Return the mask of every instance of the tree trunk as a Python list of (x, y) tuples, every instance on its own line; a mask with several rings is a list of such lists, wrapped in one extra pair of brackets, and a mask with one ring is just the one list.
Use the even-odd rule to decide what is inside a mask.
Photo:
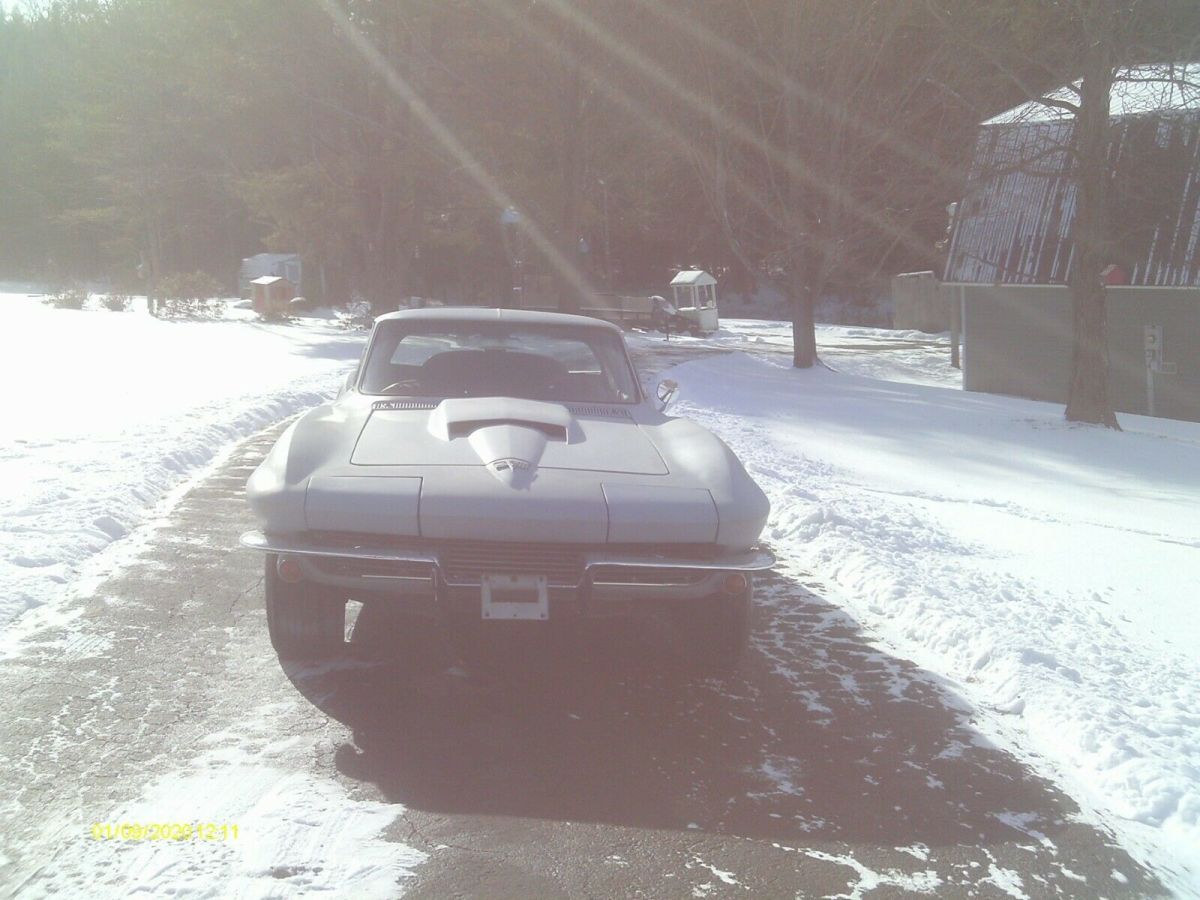
[[(811, 368), (817, 362), (812, 287), (811, 250), (805, 246), (807, 227), (812, 221), (807, 215), (805, 193), (801, 188), (798, 175), (785, 169), (781, 174), (784, 183), (782, 218), (786, 231), (788, 293), (792, 314), (793, 338), (793, 365), (797, 368)], [(799, 2), (793, 0), (785, 19), (785, 33), (789, 39), (788, 57), (785, 62), (781, 117), (782, 143), (787, 160), (794, 165), (803, 165), (802, 158), (803, 127), (797, 85), (800, 79), (803, 25), (803, 11)]]
[(1070, 290), (1073, 314), (1073, 344), (1071, 377), (1065, 417), (1070, 421), (1098, 424), (1119, 430), (1109, 391), (1109, 363), (1106, 321), (1106, 291), (1102, 281), (1103, 268), (1111, 261), (1110, 225), (1105, 204), (1110, 178), (1109, 156), (1109, 108), (1114, 69), (1111, 43), (1100, 37), (1091, 41), (1085, 63), (1079, 106), (1074, 128), (1077, 202), (1073, 230), (1075, 259), (1070, 279)]
[(797, 368), (811, 368), (817, 363), (817, 355), (815, 341), (814, 307), (812, 294), (808, 283), (807, 268), (803, 249), (797, 246), (789, 252), (787, 285), (792, 313), (793, 348), (793, 366)]
[[(560, 231), (557, 242), (564, 258), (574, 265), (581, 280), (586, 281), (587, 258), (580, 250), (582, 184), (584, 167), (584, 77), (581, 60), (586, 50), (586, 37), (576, 24), (564, 24), (566, 44), (571, 49), (569, 68), (565, 74), (560, 96), (560, 190), (558, 220)], [(578, 296), (578, 289), (563, 273), (555, 273), (558, 296), (557, 308), (560, 312), (577, 313), (585, 298)]]

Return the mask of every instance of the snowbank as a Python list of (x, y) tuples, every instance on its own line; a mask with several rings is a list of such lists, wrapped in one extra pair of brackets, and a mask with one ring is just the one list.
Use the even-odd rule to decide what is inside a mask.
[(0, 294), (0, 319), (5, 327), (0, 343), (0, 383), (7, 386), (0, 437), (0, 629), (10, 625), (21, 613), (59, 598), (85, 561), (144, 521), (149, 512), (170, 491), (211, 463), (223, 448), (273, 422), (329, 398), (360, 353), (364, 337), (321, 321), (274, 325), (252, 322), (163, 322), (142, 313), (51, 309), (30, 296)]
[(952, 680), (975, 705), (982, 730), (1029, 759), (1118, 832), (1123, 843), (1181, 892), (1200, 892), (1200, 616), (1194, 615), (1200, 575), (1200, 425), (1123, 415), (1124, 433), (1066, 424), (1059, 406), (787, 366), (787, 357), (735, 355), (687, 363), (670, 372), (683, 385), (677, 412), (704, 422), (726, 438), (773, 500), (768, 536), (779, 555), (813, 572), (852, 614), (917, 663)]

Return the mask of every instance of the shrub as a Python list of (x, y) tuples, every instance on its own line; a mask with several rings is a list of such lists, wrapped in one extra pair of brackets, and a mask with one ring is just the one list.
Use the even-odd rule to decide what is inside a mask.
[(197, 271), (190, 273), (178, 273), (162, 277), (156, 284), (153, 296), (158, 301), (158, 315), (170, 318), (215, 318), (221, 315), (223, 308), (217, 299), (223, 291), (222, 284), (206, 272)]
[(88, 291), (75, 287), (67, 287), (47, 296), (45, 302), (59, 309), (69, 309), (80, 310), (84, 308), (89, 297)]
[(345, 306), (344, 310), (335, 310), (335, 314), (342, 327), (353, 330), (368, 330), (372, 327), (374, 320), (369, 302), (356, 297)]
[(131, 302), (131, 296), (120, 293), (109, 293), (104, 297), (102, 302), (106, 309), (113, 311), (125, 311), (129, 309)]

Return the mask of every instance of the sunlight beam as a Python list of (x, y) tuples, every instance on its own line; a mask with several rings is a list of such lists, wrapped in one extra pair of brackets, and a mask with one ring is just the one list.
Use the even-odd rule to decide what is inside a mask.
[[(694, 137), (652, 110), (646, 103), (615, 84), (593, 65), (581, 61), (569, 52), (547, 31), (534, 25), (511, 6), (501, 0), (485, 0), (485, 7), (536, 40), (541, 48), (564, 65), (578, 65), (594, 87), (610, 101), (632, 116), (639, 124), (653, 132), (657, 138), (673, 146), (688, 147), (691, 153), (713, 168), (717, 165), (714, 154), (697, 146)], [(732, 170), (726, 172), (730, 185), (775, 227), (782, 231), (783, 227), (776, 209), (772, 208), (756, 186), (746, 181), (740, 173)], [(832, 254), (837, 250), (833, 241), (825, 235), (808, 235), (809, 239)], [(849, 259), (845, 264), (866, 272), (867, 268)]]
[(914, 253), (925, 254), (930, 253), (930, 247), (912, 237), (909, 232), (875, 210), (859, 202), (832, 179), (815, 170), (810, 161), (792, 159), (778, 148), (766, 141), (740, 120), (715, 110), (706, 99), (682, 83), (658, 64), (635, 52), (610, 31), (565, 0), (543, 0), (543, 6), (575, 26), (620, 62), (668, 91), (697, 114), (718, 119), (727, 130), (742, 143), (755, 149), (795, 180), (833, 204), (841, 204), (857, 218), (872, 225)]
[(547, 258), (555, 271), (577, 292), (581, 301), (593, 292), (582, 274), (548, 237), (542, 229), (513, 197), (509, 195), (467, 148), (449, 129), (416, 91), (395, 69), (362, 31), (357, 28), (336, 0), (315, 0), (316, 4), (324, 11), (347, 40), (362, 56), (369, 66), (402, 101), (496, 206), (498, 210), (513, 208), (523, 211), (517, 226), (526, 234), (533, 246)]
[(933, 175), (944, 176), (948, 170), (951, 178), (964, 180), (966, 173), (961, 167), (948, 166), (943, 160), (931, 159), (928, 151), (836, 103), (789, 76), (763, 64), (758, 58), (701, 23), (687, 17), (658, 0), (634, 0), (638, 5), (667, 24), (714, 51), (726, 62), (778, 89), (794, 91), (804, 105), (845, 123), (852, 129), (890, 147), (908, 162)]

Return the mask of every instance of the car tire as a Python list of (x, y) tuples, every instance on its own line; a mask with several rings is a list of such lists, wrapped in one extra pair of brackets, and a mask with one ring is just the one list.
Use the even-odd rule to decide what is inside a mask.
[(721, 593), (709, 596), (700, 601), (698, 608), (687, 610), (690, 633), (687, 637), (690, 660), (696, 669), (714, 673), (728, 673), (735, 669), (742, 658), (749, 643), (753, 590), (752, 584), (748, 583), (745, 590), (735, 595)]
[(320, 660), (335, 656), (344, 648), (345, 616), (346, 601), (326, 587), (306, 581), (290, 584), (280, 579), (276, 566), (277, 558), (275, 554), (267, 554), (265, 558), (265, 600), (269, 635), (273, 646), (281, 659), (302, 660)]

